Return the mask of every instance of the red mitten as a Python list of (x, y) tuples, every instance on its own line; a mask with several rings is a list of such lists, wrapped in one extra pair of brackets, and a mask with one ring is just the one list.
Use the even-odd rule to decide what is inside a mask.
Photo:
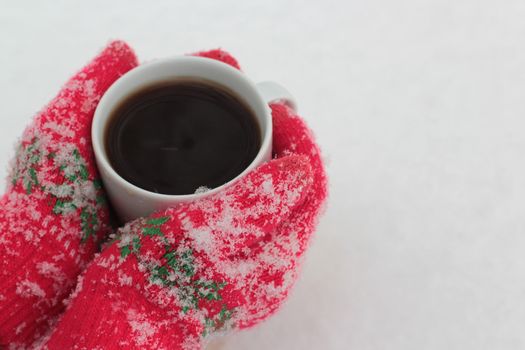
[(68, 309), (53, 332), (43, 345), (44, 349), (198, 349), (206, 336), (220, 330), (249, 327), (271, 315), (287, 296), (297, 276), (300, 260), (307, 246), (326, 196), (326, 178), (319, 151), (309, 130), (302, 120), (284, 105), (271, 105), (274, 124), (274, 153), (277, 158), (256, 169), (231, 187), (216, 195), (157, 213), (148, 218), (134, 220), (119, 231), (117, 240), (97, 257), (86, 271), (72, 298)]
[(109, 232), (109, 215), (95, 165), (90, 139), (91, 120), (98, 101), (109, 86), (120, 76), (136, 65), (136, 56), (124, 42), (112, 42), (98, 56), (67, 82), (55, 99), (40, 112), (25, 131), (18, 147), (7, 191), (0, 200), (0, 348), (25, 348), (46, 331), (47, 326), (64, 308), (62, 301), (72, 290), (79, 274), (97, 250), (102, 238)]

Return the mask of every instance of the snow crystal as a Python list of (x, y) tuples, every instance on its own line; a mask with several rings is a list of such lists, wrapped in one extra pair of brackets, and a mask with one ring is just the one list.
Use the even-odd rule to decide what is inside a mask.
[(61, 269), (60, 269), (54, 264), (50, 262), (41, 262), (37, 264), (37, 269), (39, 273), (45, 277), (53, 279), (54, 281), (60, 285), (64, 282), (67, 277), (66, 276)]
[(20, 334), (26, 326), (26, 322), (24, 322), (22, 323), (16, 327), (15, 332), (16, 335)]
[(276, 281), (268, 281), (268, 283), (264, 284), (264, 296), (271, 298), (279, 298), (284, 293), (289, 290), (295, 280), (295, 275), (294, 271), (290, 270), (286, 271), (280, 284), (276, 284)]
[(192, 237), (195, 243), (197, 249), (203, 251), (209, 251), (209, 247), (211, 246), (215, 246), (214, 238), (210, 229), (206, 227), (202, 227), (198, 228), (193, 228), (192, 233)]
[[(46, 216), (41, 222), (41, 224), (43, 228), (47, 228), (49, 225), (49, 224), (53, 219), (54, 218), (50, 216)], [(53, 233), (52, 231), (51, 233)]]
[(196, 336), (192, 335), (186, 335), (182, 344), (182, 350), (191, 350), (200, 349), (201, 347), (200, 342), (200, 338)]
[(69, 184), (63, 184), (62, 185), (50, 186), (49, 189), (50, 193), (59, 198), (66, 198), (72, 195), (73, 195), (73, 191)]
[(127, 317), (128, 323), (135, 334), (134, 340), (137, 346), (145, 345), (148, 340), (156, 333), (156, 329), (152, 323), (147, 320), (145, 315), (139, 313), (133, 309), (129, 309), (127, 313)]
[(65, 257), (63, 253), (59, 253), (61, 254), (58, 254), (52, 257), (54, 258), (52, 258), (55, 262), (58, 261), (65, 260)]
[(31, 198), (24, 193), (20, 193), (15, 191), (11, 191), (5, 195), (2, 202), (3, 216), (9, 228), (9, 234), (17, 234), (23, 236), (27, 243), (37, 246), (40, 241), (40, 236), (34, 231), (38, 228), (34, 224), (35, 220), (31, 217), (35, 216), (34, 212), (39, 212), (38, 203), (39, 197), (36, 192), (34, 198)]
[(84, 113), (90, 112), (96, 105), (100, 97), (97, 93), (95, 87), (95, 82), (92, 80), (85, 80), (84, 83), (83, 89), (84, 97), (84, 101), (81, 107), (81, 111)]
[(124, 273), (120, 270), (118, 270), (118, 279), (121, 286), (131, 286), (133, 281), (132, 277)]
[(26, 349), (25, 345), (15, 342), (13, 342), (9, 344), (9, 346), (8, 350), (24, 350)]
[(118, 262), (118, 260), (114, 255), (110, 255), (107, 257), (102, 257), (102, 255), (96, 259), (96, 262), (99, 266), (110, 269), (110, 270), (114, 270), (117, 266), (116, 267), (116, 262)]
[(233, 281), (238, 281), (237, 287), (242, 288), (245, 286), (241, 284), (245, 277), (255, 272), (259, 266), (258, 262), (252, 259), (248, 259), (237, 261), (230, 261), (225, 259), (214, 263), (217, 263), (217, 268), (229, 279)]
[(40, 298), (44, 298), (46, 296), (45, 292), (37, 283), (29, 281), (27, 279), (23, 281), (18, 283), (17, 282), (16, 293), (17, 294), (25, 298), (30, 298), (28, 297), (36, 296)]
[(196, 194), (200, 194), (205, 193), (211, 190), (209, 189), (211, 188), (209, 188), (205, 186), (201, 186), (197, 188), (194, 193)]
[(288, 205), (290, 206), (297, 202), (298, 199), (301, 195), (302, 189), (294, 188), (296, 189), (288, 189), (286, 192), (286, 200)]
[(134, 237), (134, 235), (127, 233), (121, 235), (121, 238), (118, 244), (119, 246), (120, 247), (128, 245), (131, 243)]
[(55, 133), (59, 135), (71, 138), (75, 136), (75, 133), (67, 126), (62, 123), (60, 124), (54, 121), (47, 121), (42, 127), (43, 131), (47, 131), (48, 132), (50, 131)]
[(262, 190), (263, 193), (267, 195), (274, 195), (274, 188), (272, 176), (269, 174), (264, 174), (263, 177), (263, 181), (261, 186)]
[(31, 218), (32, 219), (35, 221), (39, 221), (41, 217), (41, 213), (39, 211), (33, 210), (32, 212), (31, 210), (29, 214)]
[(73, 198), (73, 204), (78, 207), (84, 207), (89, 204), (85, 202), (88, 201), (94, 202), (96, 199), (96, 192), (94, 187), (91, 182), (83, 182), (76, 188), (76, 192)]
[(63, 304), (66, 305), (67, 305), (74, 299), (75, 299), (82, 290), (83, 288), (84, 275), (79, 275), (77, 279), (77, 283), (75, 288), (68, 298), (63, 300)]

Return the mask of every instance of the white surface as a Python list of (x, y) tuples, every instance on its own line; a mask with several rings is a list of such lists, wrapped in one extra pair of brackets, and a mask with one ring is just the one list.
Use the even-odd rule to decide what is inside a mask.
[(525, 3), (521, 0), (490, 1), (474, 0), (368, 0), (294, 2), (248, 1), (161, 1), (154, 3), (122, 1), (54, 2), (0, 1), (0, 164), (6, 164), (15, 139), (34, 112), (50, 99), (67, 77), (86, 62), (110, 38), (126, 38), (143, 60), (221, 46), (237, 56), (246, 72), (256, 81), (269, 79), (280, 82), (296, 96), (300, 111), (316, 132), (328, 161), (332, 195), (294, 295), (279, 314), (258, 328), (230, 338), (227, 349), (399, 349), (525, 349), (525, 215), (525, 156)]

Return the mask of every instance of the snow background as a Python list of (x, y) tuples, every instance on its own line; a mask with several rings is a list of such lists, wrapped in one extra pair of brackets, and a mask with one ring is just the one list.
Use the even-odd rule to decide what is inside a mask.
[(525, 215), (525, 161), (522, 153), (525, 148), (525, 2), (518, 0), (479, 0), (259, 1), (88, 1), (0, 1), (0, 161), (2, 178), (16, 139), (35, 112), (53, 96), (65, 80), (91, 58), (111, 38), (122, 38), (135, 48), (141, 60), (219, 47), (234, 53), (252, 80), (278, 80), (298, 98), (300, 112), (314, 129), (326, 157), (331, 183), (331, 199), (304, 267), (303, 274), (288, 303), (276, 316), (257, 328), (228, 338), (224, 349), (353, 349), (358, 350), (409, 349), (525, 349)]

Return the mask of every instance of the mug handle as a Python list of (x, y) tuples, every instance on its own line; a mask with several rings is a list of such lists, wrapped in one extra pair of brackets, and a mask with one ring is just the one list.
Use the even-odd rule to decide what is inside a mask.
[(257, 89), (265, 101), (265, 102), (269, 104), (275, 102), (280, 102), (285, 104), (293, 110), (297, 112), (297, 104), (294, 98), (288, 90), (279, 84), (271, 81), (264, 81), (256, 84)]

